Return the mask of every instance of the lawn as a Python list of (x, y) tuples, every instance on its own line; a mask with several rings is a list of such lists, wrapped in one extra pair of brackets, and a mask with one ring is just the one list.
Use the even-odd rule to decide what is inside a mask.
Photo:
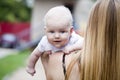
[(7, 57), (0, 59), (0, 80), (2, 80), (3, 77), (8, 74), (14, 71), (18, 68), (26, 65), (25, 64), (25, 63), (28, 56), (30, 52), (29, 50), (24, 50), (26, 51), (22, 51), (17, 54), (7, 56)]

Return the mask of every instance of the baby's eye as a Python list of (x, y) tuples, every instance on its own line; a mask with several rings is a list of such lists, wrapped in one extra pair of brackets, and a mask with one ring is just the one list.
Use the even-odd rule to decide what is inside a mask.
[(50, 33), (54, 33), (54, 31), (50, 31)]
[(60, 31), (60, 33), (65, 33), (67, 31)]
[(49, 33), (54, 33), (54, 31), (49, 31)]

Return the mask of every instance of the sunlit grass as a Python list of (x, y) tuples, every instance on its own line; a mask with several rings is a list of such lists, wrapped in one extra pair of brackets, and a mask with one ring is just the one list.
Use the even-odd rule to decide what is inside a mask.
[(13, 71), (14, 71), (18, 68), (24, 66), (29, 53), (31, 52), (28, 50), (25, 51), (20, 52), (17, 54), (11, 55), (4, 58), (0, 59), (0, 80), (2, 80), (3, 77), (8, 74), (12, 72)]

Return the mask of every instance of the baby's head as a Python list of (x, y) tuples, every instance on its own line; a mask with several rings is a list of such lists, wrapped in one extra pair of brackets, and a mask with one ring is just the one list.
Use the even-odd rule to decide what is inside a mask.
[(45, 16), (44, 21), (45, 26), (44, 26), (46, 34), (47, 37), (49, 42), (54, 46), (58, 48), (60, 48), (66, 45), (69, 41), (72, 31), (72, 26), (73, 20), (72, 15), (69, 9), (63, 6), (58, 6), (56, 7), (55, 7), (49, 10)]
[(46, 14), (44, 18), (44, 24), (45, 26), (43, 27), (47, 27), (53, 25), (58, 27), (59, 26), (64, 26), (65, 25), (69, 27), (72, 27), (73, 20), (72, 15), (70, 11), (67, 7), (61, 6), (56, 6), (58, 7), (51, 8)]

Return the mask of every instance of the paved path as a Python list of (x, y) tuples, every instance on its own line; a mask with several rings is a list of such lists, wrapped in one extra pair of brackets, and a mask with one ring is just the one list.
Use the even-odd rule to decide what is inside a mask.
[[(41, 63), (41, 60), (39, 60), (36, 65), (36, 74), (33, 76), (29, 75), (26, 71), (24, 67), (18, 69), (11, 74), (6, 75), (3, 79), (4, 80), (46, 80), (44, 71), (43, 67)], [(3, 58), (9, 55), (12, 55), (18, 53), (18, 50), (6, 48), (0, 48), (0, 58)]]
[(17, 53), (18, 51), (14, 49), (4, 48), (0, 48), (0, 58), (3, 58), (9, 55)]
[(25, 68), (21, 68), (14, 72), (10, 75), (5, 76), (3, 80), (46, 80), (45, 75), (43, 68), (43, 67), (40, 60), (37, 62), (36, 69), (36, 74), (33, 76), (29, 75), (25, 70)]

